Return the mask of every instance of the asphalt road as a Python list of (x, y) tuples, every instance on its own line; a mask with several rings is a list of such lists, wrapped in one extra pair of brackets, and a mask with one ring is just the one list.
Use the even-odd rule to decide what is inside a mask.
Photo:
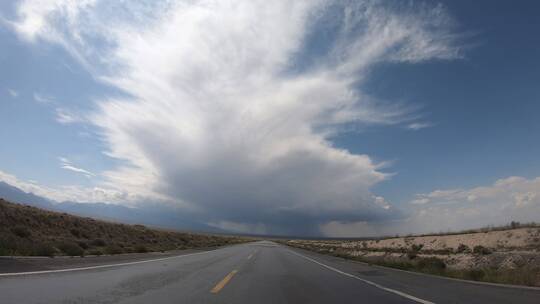
[(201, 252), (188, 252), (178, 255), (126, 262), (112, 266), (87, 266), (83, 269), (75, 270), (68, 269), (24, 274), (0, 274), (0, 303), (196, 303), (536, 303), (540, 303), (540, 289), (522, 289), (470, 283), (370, 266), (283, 246), (264, 241)]

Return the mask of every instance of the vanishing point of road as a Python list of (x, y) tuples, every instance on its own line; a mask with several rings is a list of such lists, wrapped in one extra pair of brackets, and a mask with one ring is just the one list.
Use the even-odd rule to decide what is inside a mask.
[(518, 288), (467, 282), (371, 266), (338, 258), (286, 247), (269, 241), (261, 241), (198, 252), (188, 251), (178, 255), (108, 264), (65, 269), (11, 273), (0, 273), (0, 304), (17, 303), (179, 303), (472, 303), (540, 303), (540, 288)]

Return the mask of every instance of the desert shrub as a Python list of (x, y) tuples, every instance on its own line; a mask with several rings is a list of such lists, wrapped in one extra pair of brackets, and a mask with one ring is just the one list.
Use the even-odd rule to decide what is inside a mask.
[(78, 244), (70, 242), (62, 242), (64, 243), (60, 243), (57, 247), (63, 252), (67, 255), (72, 256), (82, 256), (84, 255), (84, 251)]
[(7, 256), (12, 254), (12, 252), (9, 248), (5, 248), (0, 246), (0, 256)]
[(80, 237), (80, 231), (77, 229), (70, 229), (71, 234), (76, 237)]
[(487, 268), (467, 270), (461, 270), (453, 271), (449, 273), (450, 276), (464, 279), (497, 283), (537, 286), (540, 273), (540, 269), (536, 267), (522, 267), (514, 269), (501, 269)]
[(483, 255), (491, 254), (491, 250), (490, 249), (480, 245), (478, 245), (473, 248), (473, 253)]
[(93, 249), (95, 250), (92, 250), (88, 253), (91, 255), (95, 255), (99, 256), (103, 255), (103, 252), (102, 251), (98, 249)]
[(123, 247), (123, 253), (136, 253), (136, 249), (135, 248), (130, 246), (125, 246), (127, 247)]
[(411, 246), (411, 250), (414, 251), (419, 252), (423, 247), (423, 245), (421, 244), (414, 244)]
[(410, 250), (407, 253), (407, 257), (412, 260), (413, 259), (415, 259), (416, 258), (418, 253), (416, 252), (418, 251)]
[(91, 245), (94, 246), (101, 247), (106, 246), (106, 242), (102, 239), (95, 239), (91, 241)]
[(427, 258), (423, 258), (418, 261), (417, 265), (420, 270), (432, 273), (442, 273), (446, 269), (446, 265), (443, 260), (440, 259), (435, 257), (431, 257)]
[[(142, 248), (137, 248), (137, 245), (144, 245), (150, 250), (167, 250), (179, 247), (188, 248), (214, 246), (242, 242), (248, 239), (197, 235), (152, 229), (141, 225), (137, 226), (105, 222), (42, 210), (10, 203), (0, 199), (0, 255), (48, 255), (54, 252), (58, 254), (69, 254), (76, 255), (97, 249), (104, 253), (108, 244), (115, 244), (120, 247), (125, 246), (120, 250), (114, 246), (107, 251), (112, 253), (146, 251)], [(41, 242), (50, 244), (49, 248), (39, 248)], [(73, 243), (65, 246), (64, 242)]]
[(469, 253), (471, 252), (470, 248), (466, 245), (462, 244), (460, 244), (457, 249), (456, 252), (459, 253)]
[[(379, 261), (374, 261), (375, 262), (374, 264), (380, 265), (382, 266), (394, 268), (404, 270), (414, 270), (416, 265), (412, 265), (414, 264), (410, 262), (394, 261), (387, 261), (381, 260)], [(371, 264), (372, 261), (364, 261)]]
[(124, 252), (123, 248), (115, 244), (111, 244), (113, 245), (110, 245), (105, 248), (105, 252), (108, 254), (114, 255), (115, 254), (120, 254)]
[(140, 253), (144, 253), (148, 252), (148, 248), (147, 250), (146, 246), (142, 245), (139, 245), (135, 247), (135, 252)]
[(423, 247), (423, 245), (419, 244), (413, 244), (411, 247), (411, 249), (407, 251), (407, 257), (412, 260), (413, 259), (414, 259), (417, 257), (418, 253)]
[(17, 226), (12, 228), (11, 227), (11, 232), (17, 236), (22, 238), (26, 238), (30, 236), (31, 234), (31, 233), (29, 229), (23, 226)]
[(13, 255), (17, 246), (15, 239), (14, 240), (14, 237), (3, 238), (4, 237), (0, 238), (0, 256), (5, 255)]
[(464, 272), (463, 277), (463, 278), (476, 281), (480, 281), (484, 278), (485, 274), (485, 271), (481, 269), (471, 269), (473, 270), (466, 271)]
[(32, 255), (37, 256), (45, 256), (52, 257), (56, 254), (56, 250), (51, 244), (45, 243), (38, 243), (34, 245)]

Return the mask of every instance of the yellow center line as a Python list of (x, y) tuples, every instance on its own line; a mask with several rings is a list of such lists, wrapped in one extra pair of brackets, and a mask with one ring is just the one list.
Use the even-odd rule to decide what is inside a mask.
[(233, 270), (221, 281), (211, 290), (211, 293), (218, 293), (232, 278), (237, 272), (237, 270)]

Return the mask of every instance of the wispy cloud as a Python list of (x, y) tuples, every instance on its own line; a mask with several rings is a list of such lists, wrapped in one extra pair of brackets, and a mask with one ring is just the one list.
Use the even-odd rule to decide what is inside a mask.
[[(362, 91), (361, 86), (375, 64), (386, 61), (414, 63), (434, 59), (453, 59), (461, 57), (452, 30), (453, 22), (442, 6), (382, 4), (376, 1), (349, 2), (233, 1), (152, 2), (78, 1), (61, 0), (49, 1), (26, 0), (19, 6), (14, 28), (28, 41), (36, 42), (40, 39), (62, 45), (99, 79), (128, 93), (130, 98), (120, 99), (116, 97), (101, 100), (90, 122), (99, 128), (108, 147), (107, 154), (128, 164), (104, 173), (108, 184), (131, 193), (145, 191), (199, 208), (206, 217), (205, 222), (232, 227), (254, 227), (264, 221), (267, 231), (299, 229), (299, 218), (305, 219), (302, 225), (317, 230), (321, 222), (349, 219), (364, 220), (394, 216), (394, 208), (382, 198), (370, 192), (372, 186), (388, 178), (370, 157), (335, 148), (329, 138), (347, 124), (388, 125), (402, 123), (411, 110), (398, 106), (384, 106), (374, 97)], [(295, 70), (299, 56), (309, 53), (308, 46), (322, 25), (336, 36), (327, 42), (328, 50), (313, 60), (314, 64)], [(61, 108), (57, 113), (57, 120), (62, 123), (77, 122), (77, 116)], [(336, 16), (334, 25), (323, 22), (328, 15)], [(110, 13), (123, 11), (112, 19)]]
[(12, 97), (15, 98), (16, 98), (20, 95), (19, 94), (16, 90), (12, 89), (7, 89), (8, 94)]
[(407, 124), (407, 129), (413, 130), (415, 131), (430, 127), (431, 127), (434, 125), (430, 123), (420, 122), (414, 122), (416, 123), (412, 123), (408, 125)]
[(58, 123), (65, 124), (80, 123), (85, 121), (85, 120), (82, 116), (67, 109), (63, 108), (56, 108), (55, 110), (56, 114), (56, 118), (55, 118)]
[(59, 157), (59, 159), (61, 163), (61, 168), (67, 170), (82, 174), (89, 178), (95, 176), (95, 174), (87, 170), (74, 166), (70, 160), (66, 158), (62, 157)]
[(44, 104), (50, 104), (54, 102), (54, 98), (50, 96), (43, 95), (38, 93), (34, 93), (33, 96), (34, 100), (39, 103)]

